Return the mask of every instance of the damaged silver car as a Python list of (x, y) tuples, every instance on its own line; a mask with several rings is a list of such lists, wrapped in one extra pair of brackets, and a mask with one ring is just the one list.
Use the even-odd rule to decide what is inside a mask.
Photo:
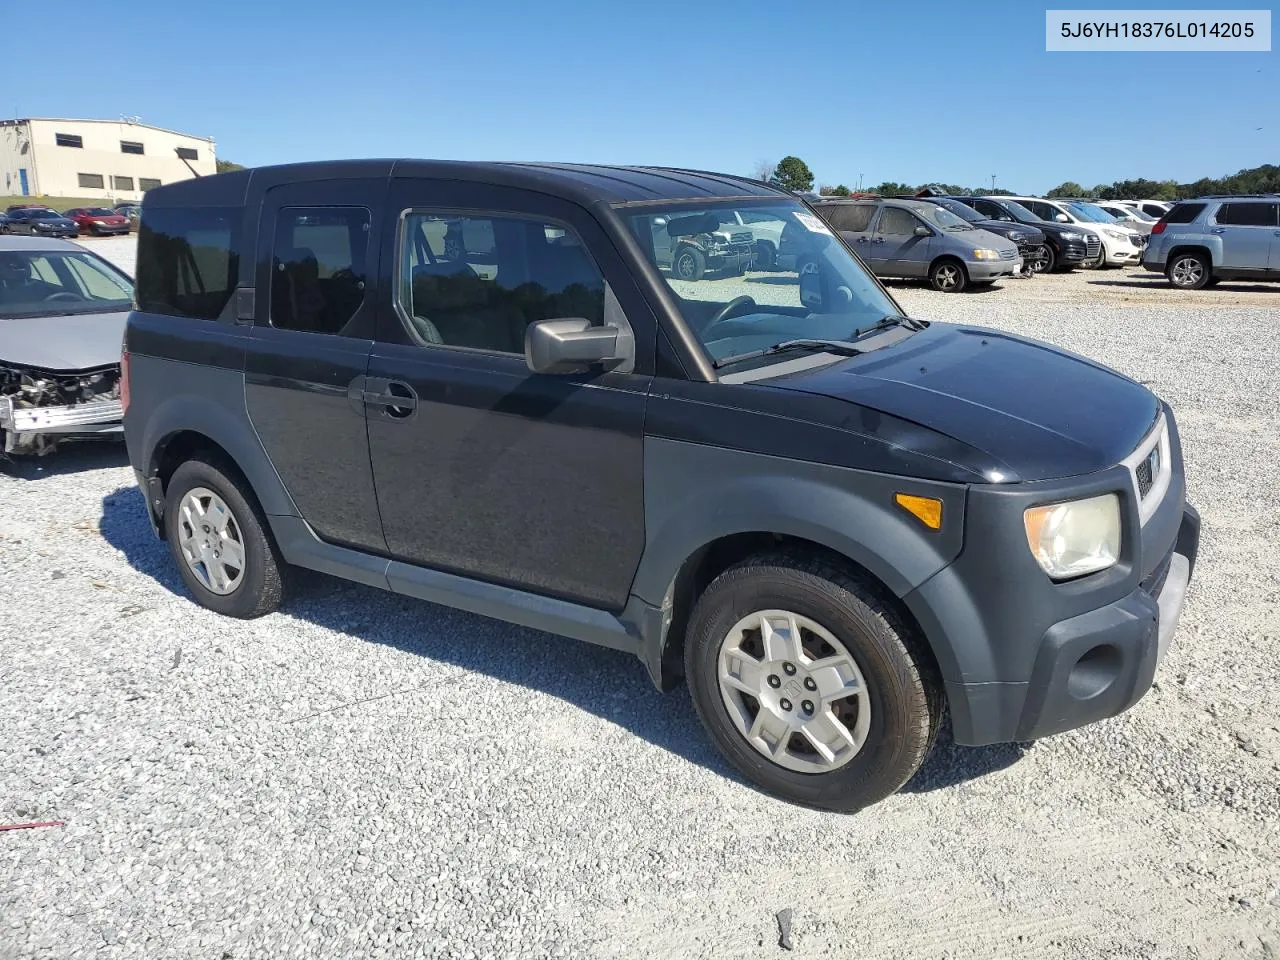
[(62, 441), (73, 439), (121, 439), (120, 359), (123, 330), (133, 298), (133, 282), (128, 275), (79, 244), (64, 240), (0, 236), (0, 451), (3, 455), (48, 454)]

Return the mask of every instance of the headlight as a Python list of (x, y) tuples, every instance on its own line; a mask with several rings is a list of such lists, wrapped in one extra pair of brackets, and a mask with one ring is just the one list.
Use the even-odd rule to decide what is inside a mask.
[(996, 260), (1000, 258), (996, 251), (989, 249), (983, 248), (974, 250), (972, 253), (973, 258), (979, 260)]
[(1127, 234), (1117, 230), (1104, 228), (1104, 232), (1113, 239), (1118, 240), (1123, 240), (1127, 239)]
[(1008, 235), (1008, 239), (1013, 242), (1018, 243), (1026, 239), (1027, 234), (1016, 232), (1012, 232)]
[(1066, 231), (1060, 234), (1060, 235), (1063, 240), (1070, 241), (1084, 240), (1084, 235), (1080, 233), (1071, 231)]
[(1113, 493), (1090, 498), (1029, 508), (1024, 512), (1024, 524), (1030, 550), (1044, 571), (1055, 580), (1079, 576), (1108, 568), (1118, 561), (1121, 539), (1119, 497)]

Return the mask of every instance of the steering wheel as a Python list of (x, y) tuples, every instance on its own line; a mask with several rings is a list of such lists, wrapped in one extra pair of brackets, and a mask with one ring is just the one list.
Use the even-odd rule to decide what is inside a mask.
[(44, 302), (59, 300), (69, 300), (79, 302), (83, 300), (83, 297), (75, 293), (67, 291), (61, 291), (52, 294), (44, 298)]
[(736, 297), (727, 303), (711, 318), (703, 329), (704, 336), (713, 328), (726, 320), (734, 313), (745, 307), (757, 308), (759, 304), (750, 296), (745, 295)]

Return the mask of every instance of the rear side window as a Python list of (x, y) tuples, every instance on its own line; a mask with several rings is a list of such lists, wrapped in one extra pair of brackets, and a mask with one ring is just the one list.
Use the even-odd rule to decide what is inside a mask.
[(1205, 208), (1205, 203), (1185, 203), (1176, 205), (1162, 217), (1166, 223), (1183, 224), (1192, 222)]
[(139, 228), (136, 286), (138, 305), (142, 311), (189, 318), (213, 320), (221, 314), (238, 279), (239, 265), (239, 228), (243, 210), (236, 208), (149, 209)]
[(277, 328), (339, 335), (364, 303), (370, 228), (370, 211), (365, 207), (330, 207), (288, 207), (279, 209), (274, 240), (271, 285), (271, 325)]
[(398, 309), (419, 342), (516, 354), (523, 354), (525, 331), (531, 322), (559, 318), (584, 318), (594, 325), (603, 324), (605, 280), (575, 233), (561, 224), (514, 216), (463, 216), (446, 213), (414, 212), (405, 215), (400, 237)]
[(837, 231), (857, 232), (864, 231), (868, 228), (876, 208), (870, 204), (830, 204), (821, 205), (817, 208), (829, 225)]
[(1254, 202), (1223, 203), (1215, 215), (1216, 222), (1221, 225), (1235, 225), (1273, 227), (1277, 226), (1277, 213), (1280, 207), (1277, 203)]

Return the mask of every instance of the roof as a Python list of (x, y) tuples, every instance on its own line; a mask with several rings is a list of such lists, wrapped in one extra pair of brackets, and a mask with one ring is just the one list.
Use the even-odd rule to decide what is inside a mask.
[(112, 124), (123, 126), (139, 127), (182, 137), (213, 143), (215, 138), (173, 130), (155, 125), (121, 119), (114, 120), (87, 118), (26, 117), (13, 119), (0, 120), (0, 126), (8, 126), (33, 122), (44, 122), (78, 124), (88, 123), (99, 124)]
[(150, 208), (195, 201), (203, 203), (241, 203), (251, 187), (263, 188), (289, 182), (358, 178), (426, 178), (486, 183), (527, 189), (562, 196), (584, 203), (639, 204), (673, 200), (736, 198), (796, 199), (792, 194), (757, 180), (713, 172), (653, 166), (617, 166), (582, 164), (493, 161), (452, 161), (409, 159), (323, 161), (260, 167), (177, 182), (148, 191), (144, 204)]
[(30, 236), (0, 235), (0, 252), (9, 251), (81, 251), (87, 248), (68, 240), (53, 238), (46, 238)]

